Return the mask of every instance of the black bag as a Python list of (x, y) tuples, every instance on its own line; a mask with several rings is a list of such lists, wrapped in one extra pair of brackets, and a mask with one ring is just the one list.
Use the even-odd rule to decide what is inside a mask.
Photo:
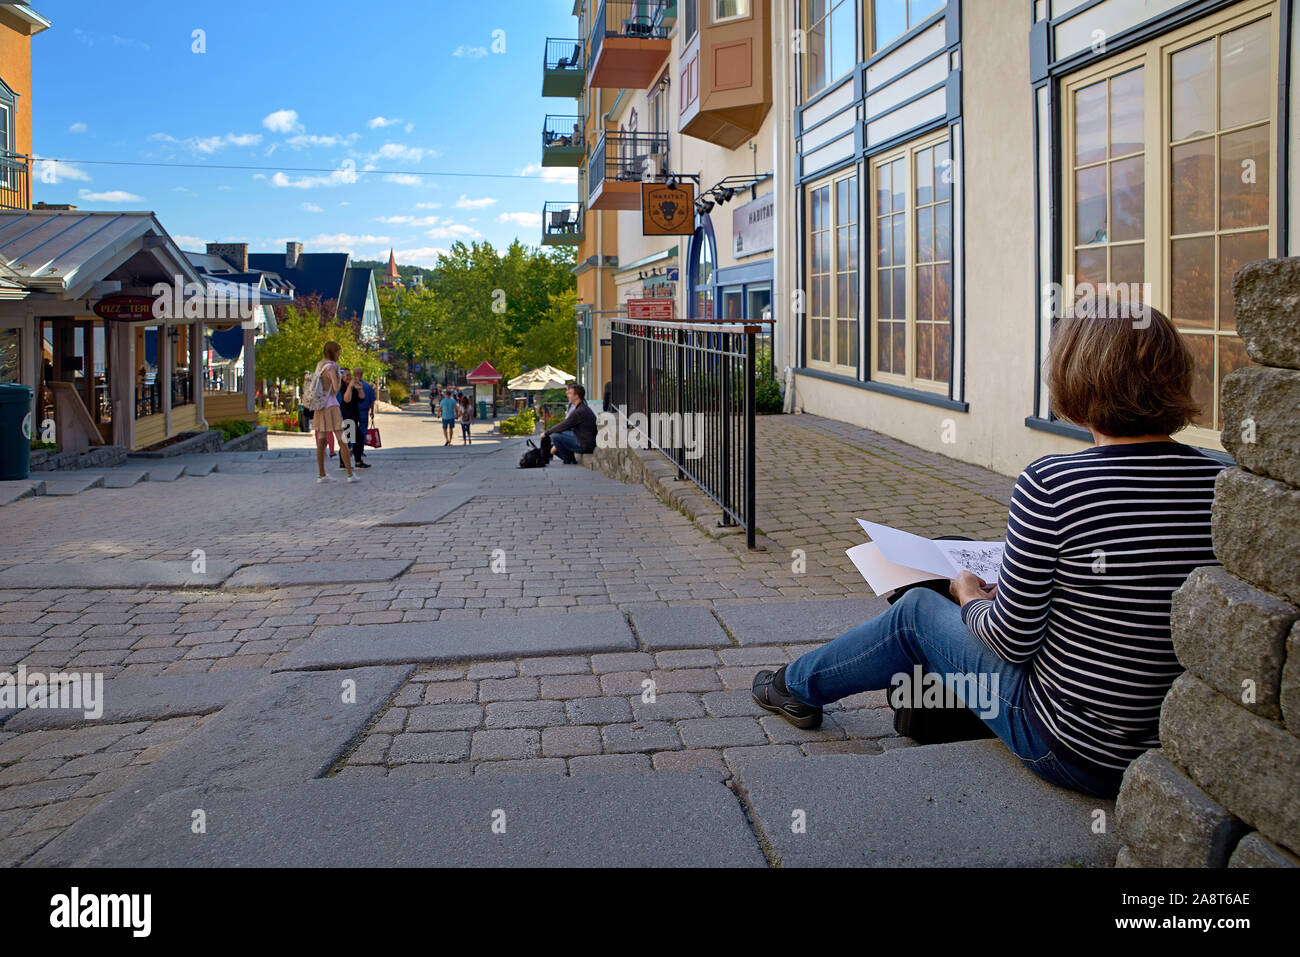
[[(895, 708), (891, 700), (890, 706), (893, 711), (895, 732), (925, 744), (945, 743), (992, 738), (994, 734), (977, 714), (968, 708), (919, 708), (907, 707)], [(896, 590), (886, 600), (892, 605), (912, 588), (924, 588), (935, 591), (951, 600), (948, 579), (933, 579), (912, 584)], [(968, 540), (961, 536), (944, 536), (949, 539)]]
[(525, 452), (521, 458), (518, 467), (526, 469), (537, 468), (544, 468), (548, 464), (547, 459), (543, 451), (536, 446), (532, 439), (528, 439), (527, 444), (529, 447)]

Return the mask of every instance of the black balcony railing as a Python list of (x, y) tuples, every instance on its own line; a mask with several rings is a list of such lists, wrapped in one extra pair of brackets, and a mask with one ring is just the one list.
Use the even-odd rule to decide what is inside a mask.
[(543, 148), (580, 147), (584, 145), (583, 125), (582, 118), (578, 116), (552, 115), (546, 115), (542, 133)]
[(545, 202), (543, 214), (543, 245), (577, 245), (584, 237), (584, 208), (581, 203), (569, 202)]
[(665, 19), (668, 7), (668, 0), (602, 0), (592, 20), (590, 55), (593, 63), (597, 58), (604, 39), (608, 36), (641, 39), (667, 39), (670, 28)]
[(29, 157), (6, 150), (0, 149), (0, 209), (26, 209), (30, 207), (30, 162)]
[(647, 322), (619, 319), (611, 321), (611, 397), (620, 420), (620, 434), (637, 435), (636, 446), (656, 449), (676, 465), (678, 477), (691, 480), (722, 508), (722, 525), (743, 525), (749, 549), (755, 548), (756, 528), (755, 481), (755, 379), (761, 326), (755, 323)]
[(548, 38), (545, 45), (544, 60), (543, 97), (578, 97), (585, 86), (585, 63), (582, 39)]
[(177, 369), (171, 375), (171, 407), (175, 408), (193, 403), (193, 377), (189, 369)]
[(623, 182), (641, 182), (647, 174), (657, 174), (667, 168), (669, 142), (667, 133), (619, 133), (611, 132), (601, 136), (593, 150), (588, 166), (590, 171), (589, 192), (593, 194), (605, 179)]
[(137, 383), (136, 394), (136, 407), (135, 418), (139, 419), (148, 416), (161, 413), (163, 409), (161, 384), (156, 379), (151, 382)]
[(547, 38), (544, 59), (544, 66), (547, 71), (567, 70), (584, 71), (584, 65), (582, 43), (581, 39), (553, 38)]

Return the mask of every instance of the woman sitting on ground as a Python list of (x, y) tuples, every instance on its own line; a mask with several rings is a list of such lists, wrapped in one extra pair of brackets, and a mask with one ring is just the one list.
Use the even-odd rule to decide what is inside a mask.
[(950, 583), (951, 600), (933, 590), (913, 587), (885, 612), (778, 670), (759, 672), (752, 687), (757, 703), (805, 729), (820, 725), (823, 705), (856, 693), (890, 687), (896, 674), (910, 675), (915, 664), (940, 675), (977, 675), (982, 697), (995, 705), (979, 716), (1034, 774), (1064, 788), (1102, 796), (1116, 795), (1125, 768), (1143, 752), (1158, 745), (1159, 710), (1168, 689), (1183, 669), (1174, 655), (1170, 630), (1170, 596), (1197, 566), (1217, 564), (1211, 545), (1211, 507), (1216, 476), (1224, 466), (1207, 454), (1170, 439), (1198, 413), (1190, 395), (1194, 360), (1170, 320), (1151, 309), (1149, 325), (1126, 318), (1068, 317), (1057, 324), (1052, 340), (1046, 380), (1056, 416), (1090, 429), (1096, 446), (1079, 452), (1041, 457), (1022, 472), (1014, 486), (999, 582), (990, 587), (967, 571)]

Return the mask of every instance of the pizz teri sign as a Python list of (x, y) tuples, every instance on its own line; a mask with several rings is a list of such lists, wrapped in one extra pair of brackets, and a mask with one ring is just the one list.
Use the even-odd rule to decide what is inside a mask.
[(123, 294), (105, 297), (95, 304), (94, 311), (102, 319), (128, 321), (153, 318), (155, 298), (137, 295)]

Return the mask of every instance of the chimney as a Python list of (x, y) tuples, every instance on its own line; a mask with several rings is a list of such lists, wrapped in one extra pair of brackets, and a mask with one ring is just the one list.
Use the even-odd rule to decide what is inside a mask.
[(248, 243), (208, 243), (206, 247), (207, 254), (219, 256), (237, 272), (243, 273), (248, 271)]
[(285, 268), (291, 270), (298, 268), (298, 262), (303, 250), (303, 245), (299, 242), (286, 242)]

